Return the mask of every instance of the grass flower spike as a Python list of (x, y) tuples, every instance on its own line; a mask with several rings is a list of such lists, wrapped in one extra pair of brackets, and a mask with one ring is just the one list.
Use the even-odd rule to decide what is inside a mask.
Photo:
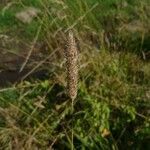
[(76, 98), (77, 94), (77, 90), (78, 74), (78, 67), (77, 63), (78, 57), (77, 47), (74, 36), (72, 31), (69, 31), (68, 35), (67, 44), (66, 52), (65, 52), (66, 54), (66, 58), (67, 62), (66, 60), (67, 70), (67, 78), (68, 90), (68, 94), (72, 101)]

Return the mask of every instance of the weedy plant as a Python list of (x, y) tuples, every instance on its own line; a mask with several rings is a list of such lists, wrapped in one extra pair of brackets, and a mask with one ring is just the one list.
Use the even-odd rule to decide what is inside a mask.
[[(78, 77), (78, 54), (77, 47), (73, 32), (70, 30), (68, 34), (67, 45), (66, 52), (65, 50), (66, 57), (67, 75), (67, 85), (68, 95), (70, 98), (72, 102), (72, 112), (73, 114), (73, 109), (74, 101), (77, 95)], [(72, 131), (72, 150), (73, 148), (73, 129)]]

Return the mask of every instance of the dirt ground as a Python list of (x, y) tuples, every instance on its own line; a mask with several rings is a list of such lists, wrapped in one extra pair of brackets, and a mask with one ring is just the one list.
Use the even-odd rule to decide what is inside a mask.
[[(2, 86), (6, 85), (11, 82), (12, 83), (14, 83), (21, 80), (23, 76), (25, 76), (39, 61), (43, 60), (44, 56), (44, 52), (42, 52), (43, 48), (43, 44), (41, 42), (40, 44), (38, 43), (34, 45), (32, 43), (28, 43), (14, 40), (14, 39), (6, 35), (0, 35), (0, 86)], [(30, 76), (40, 78), (44, 75), (44, 71), (37, 71), (35, 74), (35, 72)], [(21, 72), (20, 70), (23, 65), (25, 62), (26, 61), (27, 61), (25, 66), (23, 70)], [(31, 52), (31, 54), (29, 57), (29, 53)], [(28, 61), (27, 59), (28, 56)]]

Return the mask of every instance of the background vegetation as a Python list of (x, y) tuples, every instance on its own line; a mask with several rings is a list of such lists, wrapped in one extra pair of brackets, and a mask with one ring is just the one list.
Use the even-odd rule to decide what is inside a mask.
[[(35, 49), (40, 49), (35, 54), (41, 56), (38, 61), (32, 62), (31, 69), (33, 71), (43, 68), (47, 72), (43, 80), (35, 79), (26, 80), (0, 89), (0, 149), (71, 149), (72, 143), (75, 149), (107, 149), (128, 149), (147, 150), (150, 148), (149, 144), (150, 138), (150, 100), (150, 65), (149, 61), (150, 55), (150, 13), (150, 4), (149, 0), (132, 0), (67, 0), (17, 0), (9, 1), (0, 1), (0, 49), (4, 50), (8, 53), (14, 53), (18, 55), (21, 53), (28, 53), (28, 49), (34, 45)], [(78, 88), (78, 96), (75, 102), (73, 118), (71, 112), (71, 104), (66, 93), (66, 88), (65, 62), (63, 54), (67, 31), (71, 29), (75, 34), (79, 49), (79, 72), (80, 76)], [(41, 12), (31, 23), (25, 24), (16, 19), (15, 14), (29, 7), (33, 7), (38, 8)], [(71, 140), (71, 133), (73, 127), (74, 143)]]

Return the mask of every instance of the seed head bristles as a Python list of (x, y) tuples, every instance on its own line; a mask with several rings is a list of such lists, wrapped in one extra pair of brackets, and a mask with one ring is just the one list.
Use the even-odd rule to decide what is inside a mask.
[(66, 53), (66, 58), (67, 72), (67, 76), (68, 92), (68, 96), (72, 99), (70, 100), (74, 101), (77, 95), (77, 90), (78, 74), (78, 64), (77, 66), (78, 57), (77, 46), (75, 40), (74, 35), (72, 31), (69, 31), (68, 34), (67, 44)]

